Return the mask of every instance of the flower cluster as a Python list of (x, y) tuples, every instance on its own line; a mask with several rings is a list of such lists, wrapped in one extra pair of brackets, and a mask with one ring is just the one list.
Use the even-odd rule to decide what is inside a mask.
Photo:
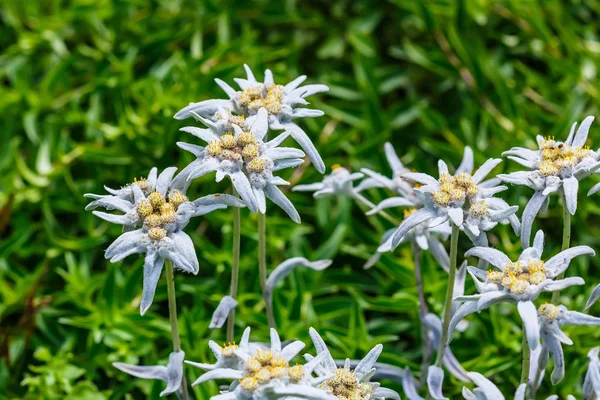
[(376, 346), (352, 371), (348, 361), (344, 367), (337, 367), (322, 339), (312, 327), (310, 333), (317, 350), (317, 357), (305, 355), (307, 363), (292, 365), (291, 361), (306, 346), (301, 341), (295, 341), (283, 347), (277, 331), (271, 328), (271, 342), (269, 347), (249, 342), (250, 328), (246, 329), (239, 345), (231, 344), (221, 348), (213, 342), (209, 343), (217, 359), (215, 365), (203, 364), (186, 361), (186, 363), (208, 371), (199, 377), (193, 384), (196, 385), (214, 379), (230, 379), (237, 380), (230, 387), (229, 391), (213, 398), (237, 400), (262, 399), (285, 399), (290, 398), (320, 400), (369, 400), (400, 399), (396, 392), (379, 387), (378, 383), (369, 382), (375, 371), (373, 367), (382, 349), (381, 345)]
[(268, 130), (268, 112), (263, 108), (253, 116), (233, 123), (215, 123), (202, 117), (196, 117), (207, 126), (207, 128), (185, 127), (181, 129), (207, 142), (206, 148), (178, 141), (178, 146), (194, 154), (197, 159), (184, 169), (188, 180), (200, 177), (212, 172), (216, 172), (216, 180), (221, 181), (226, 175), (230, 178), (233, 185), (250, 211), (266, 213), (266, 196), (277, 204), (296, 222), (300, 223), (300, 217), (293, 205), (277, 186), (290, 184), (272, 173), (285, 168), (296, 167), (303, 163), (304, 153), (299, 149), (283, 147), (278, 147), (290, 133), (286, 132), (269, 141), (265, 142)]
[(505, 254), (498, 250), (485, 247), (475, 247), (468, 251), (465, 256), (475, 256), (488, 262), (498, 270), (491, 269), (486, 271), (473, 267), (468, 267), (468, 272), (472, 277), (479, 294), (458, 297), (454, 300), (464, 302), (452, 317), (450, 324), (450, 333), (465, 316), (474, 312), (478, 312), (500, 302), (515, 302), (524, 324), (530, 348), (535, 349), (539, 343), (540, 331), (536, 308), (534, 302), (542, 292), (550, 292), (559, 291), (569, 286), (585, 284), (581, 277), (571, 277), (563, 279), (554, 279), (565, 271), (573, 258), (583, 255), (595, 255), (594, 251), (588, 246), (577, 246), (566, 250), (559, 253), (545, 262), (541, 258), (543, 250), (544, 236), (540, 230), (536, 235), (533, 246), (524, 250), (516, 262), (511, 261)]
[(570, 215), (574, 215), (577, 208), (577, 196), (579, 181), (593, 173), (600, 168), (600, 152), (592, 150), (585, 146), (589, 130), (594, 118), (590, 116), (584, 119), (576, 132), (577, 123), (573, 124), (567, 140), (563, 142), (557, 141), (552, 137), (537, 136), (538, 150), (517, 147), (503, 153), (508, 158), (532, 170), (529, 171), (520, 171), (507, 174), (501, 174), (497, 177), (508, 183), (527, 186), (535, 190), (523, 213), (521, 239), (523, 246), (528, 248), (533, 221), (540, 210), (548, 205), (549, 195), (555, 192), (560, 191)]
[(216, 79), (216, 83), (222, 88), (229, 97), (229, 100), (208, 100), (191, 104), (180, 111), (175, 115), (175, 119), (183, 119), (195, 115), (203, 117), (217, 123), (228, 121), (239, 122), (245, 117), (256, 115), (263, 109), (268, 113), (269, 129), (286, 130), (294, 140), (298, 142), (308, 155), (319, 172), (325, 173), (325, 165), (313, 143), (308, 136), (293, 120), (298, 118), (309, 117), (317, 117), (323, 115), (323, 111), (299, 107), (308, 104), (305, 98), (311, 95), (330, 90), (326, 85), (318, 84), (300, 86), (307, 76), (301, 76), (284, 85), (275, 84), (271, 70), (265, 70), (265, 77), (263, 82), (258, 82), (250, 68), (245, 64), (247, 79), (238, 78), (234, 79), (241, 89), (236, 90), (220, 79)]
[(106, 249), (105, 257), (112, 262), (118, 262), (130, 255), (145, 252), (143, 290), (140, 311), (143, 316), (152, 303), (157, 284), (160, 277), (165, 260), (170, 260), (177, 269), (194, 274), (198, 274), (199, 266), (197, 256), (191, 238), (183, 231), (192, 217), (204, 215), (215, 210), (230, 206), (243, 207), (244, 203), (234, 196), (223, 194), (208, 195), (190, 202), (185, 193), (186, 188), (185, 183), (187, 175), (183, 171), (173, 180), (176, 168), (166, 168), (158, 177), (156, 168), (152, 168), (147, 179), (140, 179), (118, 190), (107, 188), (109, 195), (86, 194), (85, 196), (94, 200), (85, 209), (92, 210), (101, 207), (106, 209), (119, 211), (124, 214), (115, 214), (94, 210), (93, 214), (109, 222), (123, 225), (124, 232)]
[(518, 208), (517, 206), (509, 206), (504, 200), (492, 197), (497, 193), (507, 189), (506, 187), (497, 185), (497, 180), (483, 181), (486, 176), (500, 163), (501, 159), (489, 159), (472, 175), (470, 170), (460, 170), (454, 175), (450, 174), (447, 164), (441, 159), (438, 163), (439, 175), (438, 179), (423, 173), (408, 173), (401, 175), (405, 179), (424, 185), (413, 190), (422, 199), (423, 207), (414, 212), (403, 221), (394, 233), (391, 240), (393, 248), (397, 247), (404, 236), (412, 229), (428, 221), (434, 226), (449, 220), (452, 225), (460, 228), (477, 245), (487, 245), (487, 239), (486, 232), (496, 226), (499, 222), (506, 223), (511, 222), (513, 228), (518, 229), (518, 221), (514, 215)]

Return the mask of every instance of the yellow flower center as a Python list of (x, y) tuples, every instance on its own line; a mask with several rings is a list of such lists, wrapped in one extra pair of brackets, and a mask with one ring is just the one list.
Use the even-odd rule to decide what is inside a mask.
[(570, 146), (564, 143), (555, 141), (553, 137), (547, 137), (542, 142), (540, 148), (542, 152), (542, 159), (538, 164), (539, 173), (543, 176), (554, 176), (559, 174), (561, 170), (574, 167), (586, 157), (590, 156), (593, 153), (588, 146)]
[(262, 87), (254, 87), (246, 89), (240, 92), (240, 104), (256, 111), (263, 107), (271, 114), (278, 114), (281, 110), (284, 93), (283, 92), (283, 86), (279, 85), (272, 85), (266, 89), (266, 94)]
[(472, 214), (479, 217), (486, 215), (488, 210), (488, 205), (486, 201), (485, 200), (481, 200), (477, 202), (472, 204), (470, 208)]
[(159, 241), (166, 237), (167, 231), (163, 228), (158, 227), (154, 227), (149, 229), (148, 233), (148, 237), (152, 240)]
[(361, 383), (349, 369), (343, 368), (338, 368), (333, 377), (319, 385), (320, 388), (332, 394), (341, 400), (369, 399), (373, 394), (372, 384), (368, 383)]
[(146, 179), (142, 177), (138, 181), (135, 177), (134, 180), (134, 184), (138, 185), (142, 191), (147, 191), (149, 188), (149, 184)]
[(473, 183), (471, 174), (465, 173), (460, 173), (453, 177), (447, 173), (442, 173), (438, 181), (440, 185), (440, 189), (436, 190), (433, 194), (434, 201), (440, 205), (447, 206), (453, 201), (464, 201), (467, 197), (471, 197), (477, 195), (479, 191), (479, 187)]
[(545, 303), (540, 306), (538, 310), (540, 314), (544, 317), (549, 320), (552, 320), (556, 318), (560, 310), (559, 307), (553, 304)]

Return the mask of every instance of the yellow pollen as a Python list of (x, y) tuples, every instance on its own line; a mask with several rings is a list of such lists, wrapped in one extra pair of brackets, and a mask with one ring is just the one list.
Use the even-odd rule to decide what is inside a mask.
[(252, 159), (256, 158), (259, 154), (259, 149), (257, 145), (253, 144), (247, 144), (242, 151), (242, 156), (245, 158)]
[(146, 179), (142, 177), (138, 181), (135, 177), (134, 180), (134, 184), (137, 184), (143, 192), (149, 189), (149, 184)]
[(275, 367), (271, 367), (269, 371), (270, 371), (271, 377), (274, 379), (279, 379), (284, 377), (288, 375), (288, 370), (284, 367), (277, 366)]
[(164, 197), (161, 193), (157, 191), (153, 191), (148, 195), (148, 199), (150, 202), (153, 208), (157, 210), (160, 209), (160, 208), (165, 201)]
[(332, 165), (331, 169), (334, 170), (336, 170), (341, 168), (343, 167), (339, 164), (336, 164)]
[(558, 316), (560, 309), (558, 306), (552, 304), (546, 303), (540, 306), (538, 310), (540, 314), (544, 317), (549, 320), (553, 320), (554, 319)]
[(158, 214), (151, 214), (145, 218), (144, 221), (144, 225), (145, 225), (150, 228), (159, 227), (164, 224), (162, 224), (161, 216)]
[(148, 233), (148, 237), (152, 240), (157, 241), (161, 240), (166, 237), (167, 233), (165, 229), (157, 227), (154, 227), (149, 229)]
[(213, 140), (208, 143), (206, 149), (208, 153), (208, 154), (214, 157), (218, 156), (222, 150), (221, 143), (219, 140)]
[(248, 171), (255, 173), (259, 173), (264, 171), (265, 169), (265, 163), (263, 159), (261, 158), (253, 158), (249, 163), (248, 161), (247, 167)]
[(510, 274), (519, 275), (522, 271), (521, 263), (518, 261), (516, 262), (509, 262), (511, 263), (505, 265), (504, 268), (504, 273), (506, 274)]
[(473, 215), (480, 217), (486, 215), (488, 210), (488, 205), (485, 200), (481, 200), (471, 205), (470, 209)]
[(137, 212), (140, 217), (145, 218), (151, 214), (152, 214), (153, 210), (153, 208), (149, 200), (145, 199), (143, 199), (138, 203), (137, 208)]
[(300, 381), (301, 381), (304, 376), (303, 366), (299, 365), (295, 365), (295, 366), (289, 368), (289, 374), (290, 380), (296, 383)]
[(242, 160), (242, 156), (238, 153), (234, 151), (227, 149), (223, 150), (222, 149), (220, 156), (223, 158), (229, 159), (231, 161), (240, 161)]
[(241, 387), (245, 390), (249, 392), (255, 391), (259, 386), (259, 384), (256, 378), (252, 377), (245, 377), (239, 381)]
[(161, 213), (160, 217), (161, 225), (166, 225), (175, 222), (177, 218), (177, 214), (173, 211), (169, 211)]
[(236, 140), (234, 135), (230, 133), (225, 133), (227, 134), (222, 135), (220, 141), (221, 139), (221, 144), (222, 148), (229, 149), (233, 149), (236, 145)]
[(254, 358), (250, 358), (246, 363), (245, 365), (245, 369), (250, 372), (256, 372), (261, 369), (262, 365), (261, 364), (258, 360)]
[(449, 194), (445, 191), (441, 190), (436, 190), (433, 194), (433, 195), (435, 202), (439, 204), (444, 206), (448, 206), (451, 202), (451, 198)]
[(238, 135), (237, 138), (237, 144), (242, 147), (245, 146), (256, 143), (255, 137), (251, 131), (244, 131)]
[(228, 343), (222, 347), (222, 356), (226, 358), (231, 358), (235, 356), (234, 352), (238, 349), (238, 345), (236, 345), (234, 341), (233, 343)]
[(185, 195), (180, 191), (176, 189), (172, 190), (171, 190), (168, 196), (169, 203), (170, 203), (177, 209), (180, 205), (189, 201), (188, 197)]
[(518, 294), (524, 294), (527, 289), (530, 286), (528, 281), (526, 279), (518, 278), (520, 279), (515, 279), (511, 284), (509, 288), (511, 292)]
[(503, 279), (503, 275), (502, 272), (495, 270), (488, 270), (487, 273), (487, 278), (488, 282), (497, 284), (501, 284)]
[(257, 371), (254, 376), (258, 382), (263, 384), (269, 382), (270, 378), (271, 380), (271, 375), (269, 370), (267, 369), (262, 369), (258, 371)]

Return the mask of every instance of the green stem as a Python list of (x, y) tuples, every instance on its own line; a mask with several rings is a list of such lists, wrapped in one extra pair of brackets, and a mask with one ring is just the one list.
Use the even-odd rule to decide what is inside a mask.
[[(178, 326), (176, 301), (174, 279), (174, 275), (172, 262), (170, 260), (166, 260), (166, 274), (168, 293), (169, 316), (170, 320), (173, 346), (173, 350), (177, 352), (181, 351), (181, 345)], [(186, 379), (184, 374), (182, 378), (181, 388), (182, 390), (182, 396), (183, 400), (188, 400), (189, 396)]]
[(258, 253), (259, 263), (260, 283), (265, 305), (269, 326), (274, 329), (276, 326), (272, 307), (272, 303), (267, 299), (266, 292), (267, 271), (266, 260), (266, 215), (258, 212)]
[(525, 328), (523, 325), (522, 334), (523, 338), (522, 339), (522, 349), (523, 353), (522, 358), (522, 366), (521, 383), (525, 383), (528, 384), (529, 371), (530, 367), (530, 350), (526, 336), (525, 332)]
[[(571, 216), (567, 208), (564, 194), (564, 190), (561, 191), (561, 196), (563, 212), (563, 229), (562, 244), (561, 251), (564, 251), (570, 247), (571, 235)], [(558, 304), (560, 295), (560, 291), (556, 291), (552, 293), (552, 298), (551, 302), (554, 304)], [(555, 278), (555, 280), (559, 280), (564, 278), (565, 271)]]
[(436, 366), (441, 368), (443, 364), (444, 351), (446, 350), (448, 338), (448, 330), (451, 317), (451, 311), (454, 289), (455, 277), (457, 262), (459, 227), (453, 225), (452, 230), (450, 248), (450, 264), (448, 276), (447, 289), (445, 300), (443, 318), (442, 335), (435, 364)]
[[(230, 290), (230, 296), (236, 299), (237, 295), (239, 276), (240, 251), (241, 233), (241, 227), (240, 208), (236, 207), (233, 207), (233, 237), (232, 260), (232, 266)], [(229, 314), (227, 325), (227, 341), (232, 344), (234, 339), (235, 319), (235, 309), (232, 309)], [(235, 188), (234, 193), (235, 195)]]
[(426, 328), (423, 322), (428, 312), (423, 286), (422, 280), (420, 256), (421, 254), (420, 249), (415, 240), (411, 241), (411, 249), (413, 254), (414, 264), (415, 282), (417, 289), (419, 301), (419, 313), (421, 324), (422, 352), (422, 358), (420, 376), (419, 380), (421, 385), (425, 384), (427, 375), (427, 371), (432, 355), (428, 350), (428, 343), (429, 341)]

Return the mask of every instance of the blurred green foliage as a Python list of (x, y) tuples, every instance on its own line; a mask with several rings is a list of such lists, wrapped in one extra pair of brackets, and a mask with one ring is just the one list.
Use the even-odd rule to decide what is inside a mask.
[[(281, 83), (307, 73), (309, 81), (329, 84), (331, 92), (310, 98), (327, 116), (302, 122), (328, 165), (339, 163), (355, 170), (366, 166), (389, 174), (382, 152), (383, 143), (391, 140), (409, 167), (433, 174), (438, 157), (458, 165), (464, 144), (474, 147), (477, 165), (515, 145), (533, 146), (535, 134), (565, 136), (571, 123), (599, 110), (600, 92), (597, 76), (600, 63), (599, 0), (558, 1), (344, 0), (277, 1), (177, 0), (5, 0), (0, 6), (0, 111), (0, 398), (90, 399), (157, 398), (162, 383), (131, 379), (110, 366), (111, 361), (152, 364), (167, 361), (170, 345), (165, 284), (159, 284), (155, 303), (146, 317), (139, 317), (142, 259), (133, 257), (114, 265), (103, 259), (103, 251), (120, 230), (84, 212), (84, 192), (103, 193), (102, 186), (120, 187), (153, 167), (185, 166), (192, 158), (177, 149), (174, 142), (186, 137), (177, 130), (186, 123), (171, 118), (187, 102), (224, 96), (213, 81), (216, 76), (230, 83), (246, 62), (256, 71), (269, 67)], [(334, 266), (325, 272), (295, 271), (275, 295), (276, 316), (283, 337), (307, 340), (308, 326), (319, 328), (336, 356), (362, 357), (376, 342), (386, 346), (380, 361), (417, 370), (421, 354), (416, 299), (409, 248), (385, 255), (375, 268), (363, 272), (362, 264), (374, 250), (388, 222), (363, 215), (360, 208), (345, 199), (314, 201), (308, 194), (288, 193), (303, 217), (302, 225), (294, 225), (273, 204), (268, 207), (268, 252), (271, 269), (287, 257), (334, 258)], [(208, 338), (223, 342), (224, 331), (208, 331), (208, 321), (221, 296), (228, 291), (232, 222), (230, 211), (219, 211), (189, 225), (202, 264), (199, 276), (177, 276), (183, 346), (189, 359), (209, 362)], [(507, 395), (516, 388), (520, 374), (520, 325), (514, 307), (495, 307), (473, 318), (468, 330), (454, 339), (453, 350), (466, 368), (491, 376)], [(268, 338), (259, 290), (256, 257), (256, 218), (243, 209), (242, 277), (237, 336), (246, 324), (252, 326), (256, 341)], [(579, 394), (589, 348), (598, 344), (598, 329), (568, 329), (575, 344), (566, 349), (567, 377), (557, 388), (544, 384), (542, 393)], [(573, 242), (599, 247), (599, 206), (583, 195), (593, 179), (583, 184)], [(579, 260), (568, 273), (583, 274), (589, 285), (564, 291), (564, 304), (579, 310), (597, 279), (597, 261)], [(424, 280), (431, 310), (440, 312), (445, 289), (445, 275), (428, 254), (424, 258)], [(548, 233), (546, 257), (558, 251), (561, 222), (556, 199), (547, 216), (536, 223)], [(490, 242), (515, 255), (520, 251), (517, 239), (505, 226), (494, 230)], [(209, 176), (192, 186), (197, 195), (229, 190)], [(306, 165), (290, 176), (293, 183), (319, 181), (319, 174)], [(513, 204), (524, 205), (530, 190), (514, 187), (505, 197)], [(216, 384), (202, 384), (194, 390), (198, 399), (216, 393)], [(446, 394), (455, 399), (463, 385), (447, 377)], [(589, 142), (598, 147), (600, 127), (593, 125)], [(517, 166), (508, 161), (498, 169), (511, 170)], [(384, 192), (368, 193), (376, 203)], [(461, 248), (466, 251), (470, 244), (462, 237)], [(187, 370), (190, 379), (199, 372)]]

